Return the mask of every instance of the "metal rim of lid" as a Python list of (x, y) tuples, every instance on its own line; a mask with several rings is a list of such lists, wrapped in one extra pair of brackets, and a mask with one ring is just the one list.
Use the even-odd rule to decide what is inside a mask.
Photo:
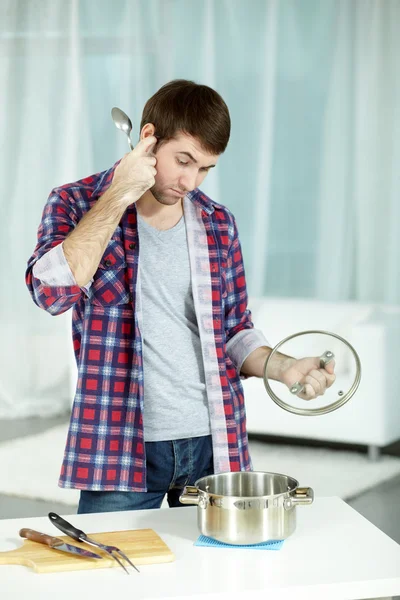
[[(341, 407), (349, 401), (356, 391), (359, 385), (361, 378), (361, 364), (359, 356), (351, 344), (345, 339), (334, 333), (321, 330), (309, 330), (290, 335), (282, 340), (275, 346), (265, 362), (263, 375), (264, 385), (268, 394), (276, 404), (285, 410), (291, 413), (304, 416), (316, 416), (326, 414), (335, 410)], [(270, 387), (267, 375), (267, 369), (269, 362), (272, 357), (285, 342), (305, 334), (321, 334), (331, 336), (343, 342), (351, 351), (354, 357), (356, 364), (356, 375), (353, 384), (345, 395), (338, 400), (327, 406), (313, 409), (309, 409), (292, 406), (279, 398)]]

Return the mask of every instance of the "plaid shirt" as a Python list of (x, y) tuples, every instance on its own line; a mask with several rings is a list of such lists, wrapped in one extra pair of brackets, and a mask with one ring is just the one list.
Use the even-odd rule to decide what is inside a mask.
[[(78, 369), (78, 381), (59, 483), (61, 487), (91, 490), (146, 491), (146, 466), (143, 430), (143, 408), (144, 394), (139, 251), (136, 204), (129, 205), (109, 242), (90, 286), (64, 285), (48, 285), (33, 274), (33, 267), (44, 255), (61, 243), (112, 182), (115, 164), (111, 169), (53, 190), (45, 206), (38, 232), (38, 243), (28, 263), (26, 282), (35, 304), (54, 315), (60, 314), (73, 307), (72, 324), (73, 342)], [(268, 344), (261, 332), (254, 329), (247, 303), (246, 284), (241, 249), (234, 217), (228, 209), (214, 202), (198, 189), (185, 196), (184, 209), (191, 269), (192, 290), (201, 343), (212, 434), (215, 473), (251, 469), (246, 428), (244, 397), (239, 370), (244, 360), (254, 349)]]

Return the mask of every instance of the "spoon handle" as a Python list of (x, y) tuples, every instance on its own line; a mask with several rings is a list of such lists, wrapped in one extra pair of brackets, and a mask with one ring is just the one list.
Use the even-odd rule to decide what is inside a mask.
[(131, 141), (130, 136), (127, 132), (128, 143), (130, 147), (130, 150), (133, 150), (134, 148)]

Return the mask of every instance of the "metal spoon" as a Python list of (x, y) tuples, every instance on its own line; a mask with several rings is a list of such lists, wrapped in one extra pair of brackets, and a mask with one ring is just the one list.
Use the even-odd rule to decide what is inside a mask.
[(130, 134), (132, 130), (132, 123), (129, 117), (120, 109), (116, 107), (113, 107), (111, 112), (112, 118), (117, 128), (123, 131), (127, 136), (129, 145), (131, 150), (135, 149), (134, 148), (131, 141)]

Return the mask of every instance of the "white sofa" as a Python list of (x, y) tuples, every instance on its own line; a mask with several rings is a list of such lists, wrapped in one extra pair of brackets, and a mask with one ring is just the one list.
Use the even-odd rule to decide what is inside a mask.
[[(362, 371), (361, 380), (358, 390), (349, 402), (337, 410), (322, 416), (301, 416), (289, 413), (278, 406), (269, 396), (261, 379), (251, 378), (243, 381), (247, 411), (247, 425), (249, 433), (367, 445), (371, 459), (377, 459), (381, 448), (400, 439), (400, 371), (398, 363), (400, 352), (400, 306), (378, 306), (355, 302), (337, 303), (306, 299), (265, 297), (261, 298), (250, 298), (249, 307), (252, 311), (255, 327), (262, 330), (273, 347), (287, 336), (306, 330), (323, 330), (338, 334), (350, 342), (360, 356)], [(337, 381), (348, 390), (349, 373), (340, 373), (342, 365), (341, 356), (337, 356)], [(276, 391), (280, 385), (286, 402), (290, 395), (281, 385), (273, 381)], [(285, 353), (287, 346), (282, 346), (279, 350)], [(301, 339), (311, 341), (311, 335)], [(298, 406), (301, 401), (297, 399), (293, 402)], [(307, 348), (303, 355), (310, 355)]]

